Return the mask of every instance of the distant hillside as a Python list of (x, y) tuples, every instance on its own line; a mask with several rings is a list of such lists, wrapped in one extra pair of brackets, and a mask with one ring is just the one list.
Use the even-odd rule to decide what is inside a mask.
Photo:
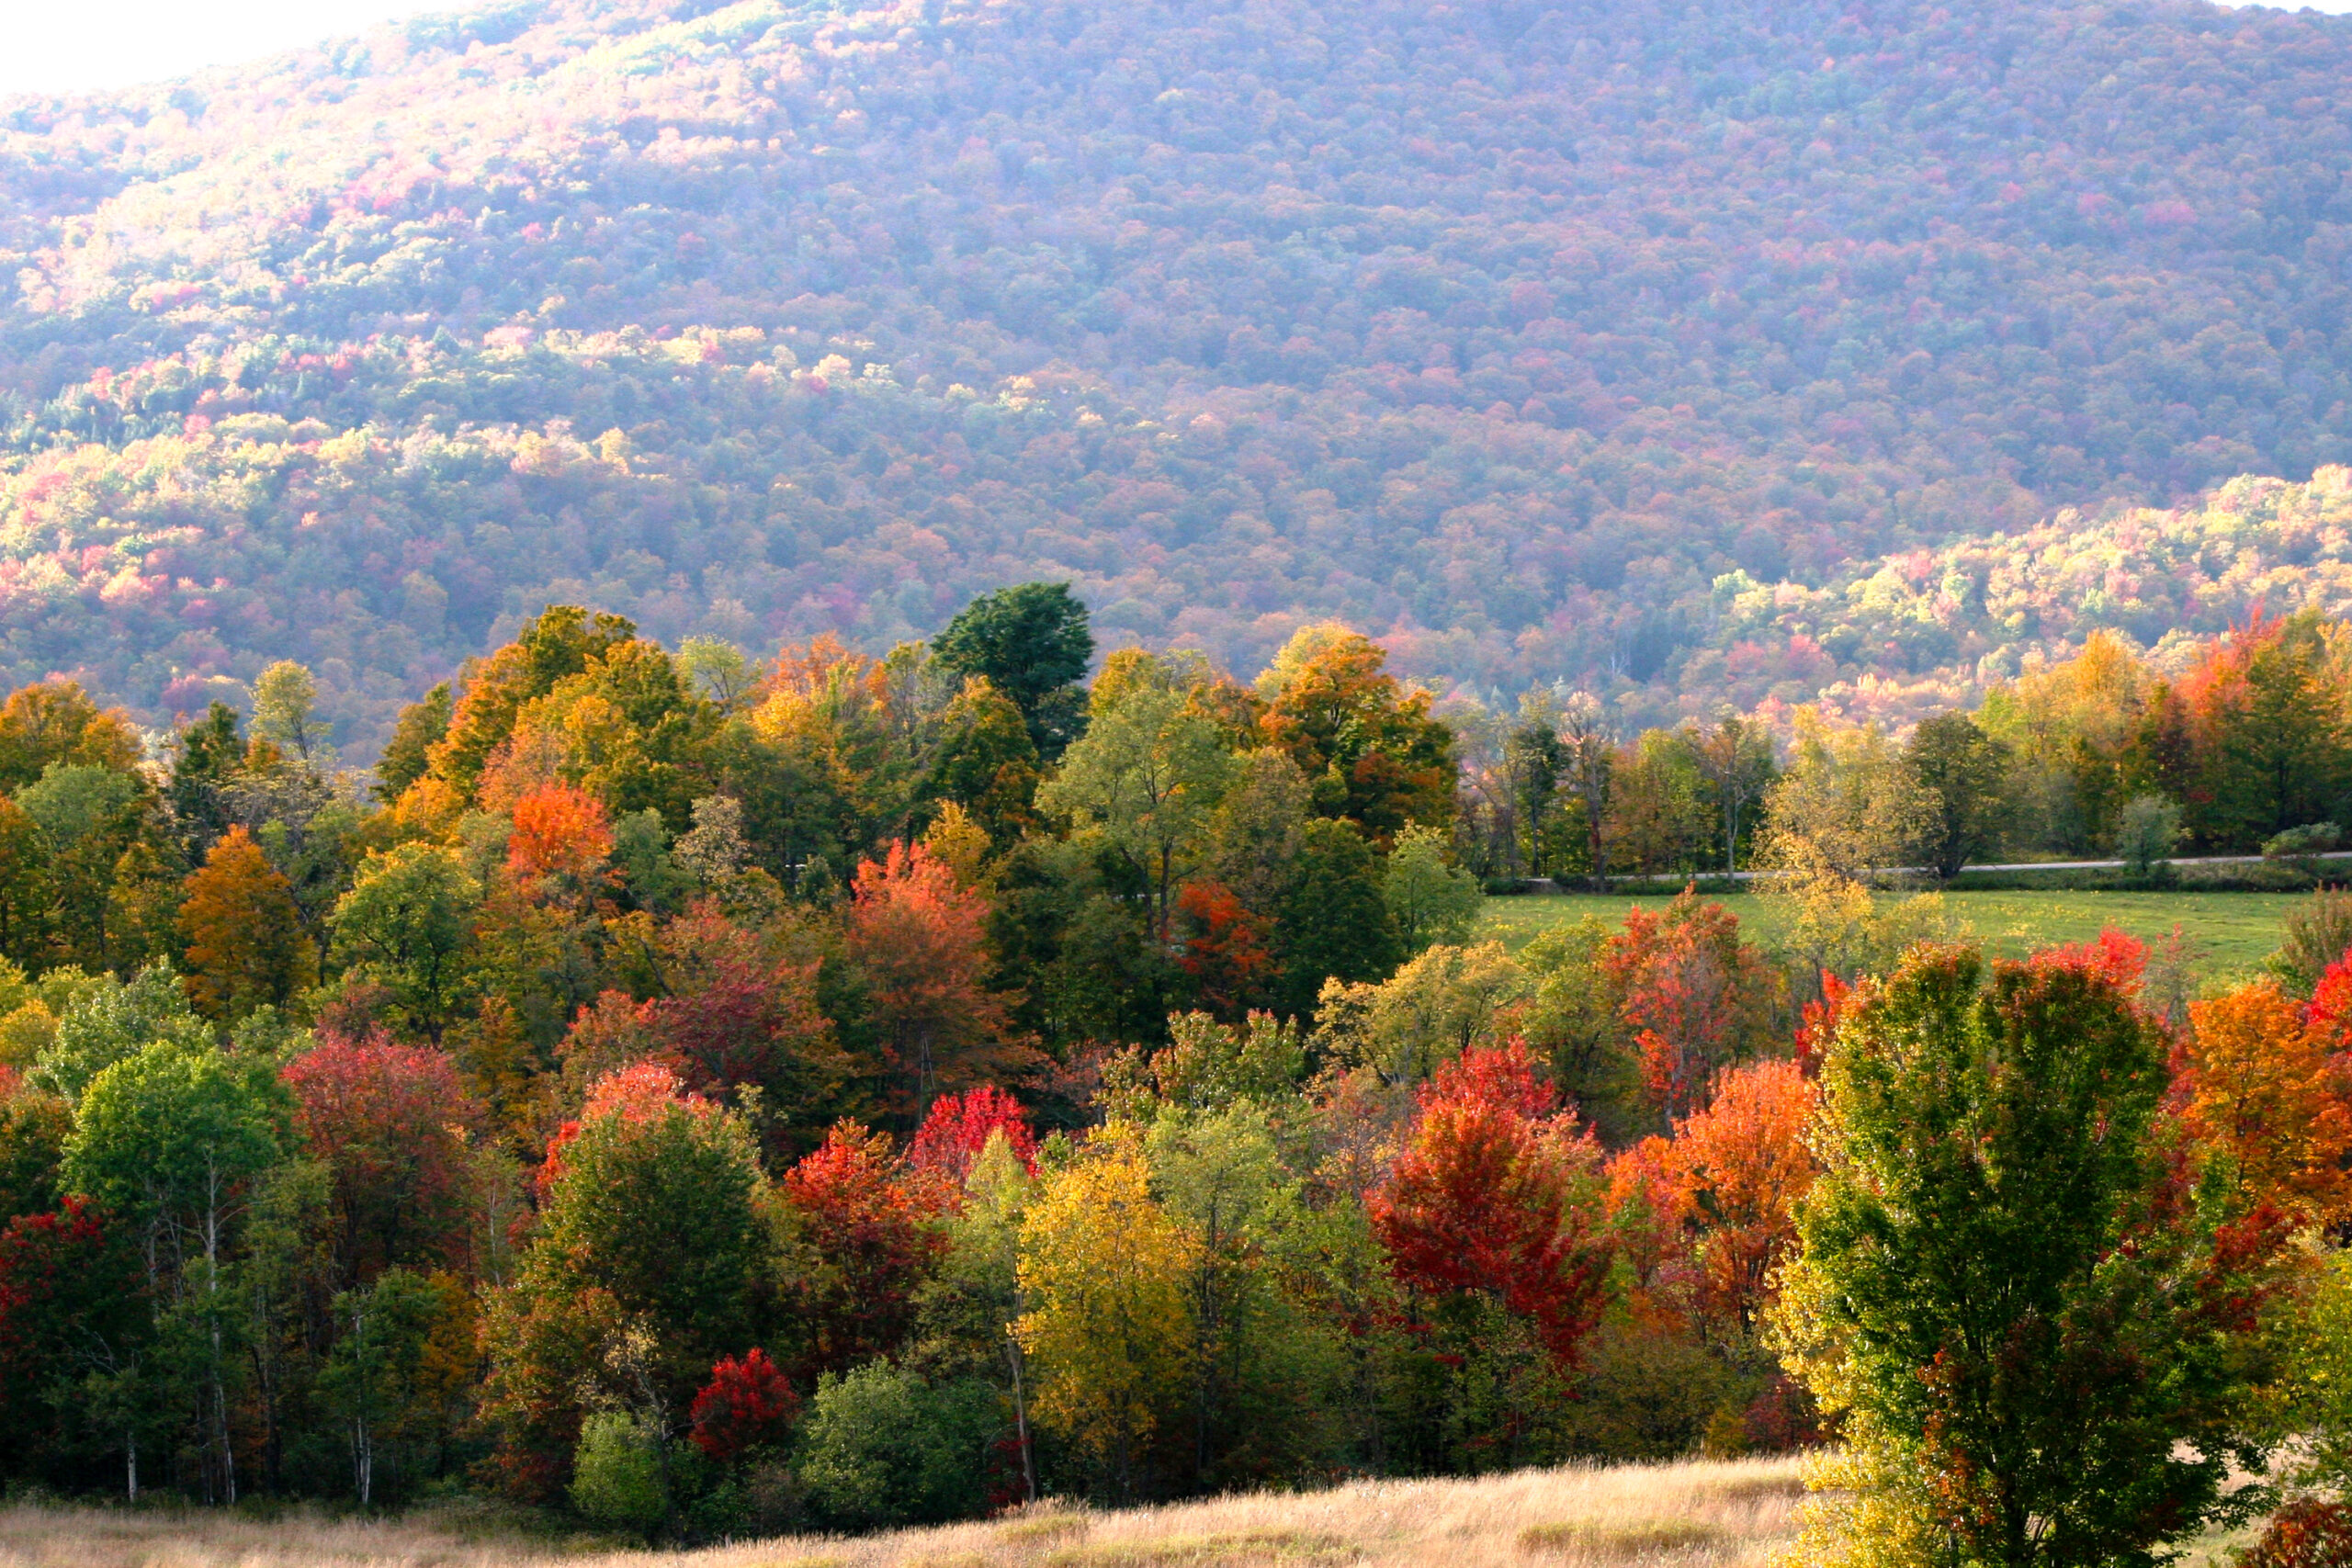
[(2237, 479), (2191, 504), (2169, 510), (2113, 506), (2087, 517), (2070, 510), (2030, 529), (1847, 564), (1821, 587), (1758, 583), (1741, 571), (1719, 576), (1701, 603), (1683, 604), (1699, 641), (1673, 659), (1672, 691), (1634, 691), (1627, 706), (1645, 722), (1708, 715), (1722, 701), (1747, 710), (1816, 701), (1838, 716), (1902, 726), (1950, 707), (1973, 705), (1993, 683), (2018, 675), (2035, 656), (2052, 659), (2078, 649), (2092, 631), (2113, 630), (2153, 653), (2160, 669), (2186, 662), (2199, 645), (2260, 608), (2275, 616), (2311, 607), (2338, 617), (2352, 615), (2352, 469), (2334, 465), (2301, 485), (2273, 479)]
[[(2028, 525), (2064, 506), (2167, 505), (2243, 472), (2303, 477), (2352, 453), (2352, 20), (2162, 0), (2128, 4), (1310, 4), (1304, 0), (919, 0), (865, 8), (662, 0), (547, 0), (410, 23), (324, 51), (115, 96), (0, 107), (0, 680), (76, 670), (152, 719), (286, 654), (315, 664), (354, 751), (371, 751), (394, 705), (549, 597), (594, 599), (668, 638), (700, 631), (758, 645), (831, 627), (868, 646), (932, 630), (974, 589), (1037, 574), (1074, 577), (1113, 638), (1191, 639), (1250, 669), (1303, 616), (1341, 615), (1389, 637), (1416, 672), (1497, 690), (1567, 678), (1667, 708), (1684, 692), (1943, 679), (1971, 638), (1894, 635), (1790, 654), (1787, 622), (1868, 560)], [(1792, 583), (1767, 614), (1722, 578)]]

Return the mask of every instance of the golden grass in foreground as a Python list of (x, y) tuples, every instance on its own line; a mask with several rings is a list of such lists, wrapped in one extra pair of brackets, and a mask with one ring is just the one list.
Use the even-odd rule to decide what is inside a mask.
[(1131, 1511), (1094, 1513), (1049, 1505), (1005, 1519), (857, 1539), (796, 1537), (686, 1552), (569, 1551), (535, 1542), (481, 1539), (427, 1514), (395, 1522), (339, 1521), (296, 1514), (267, 1523), (222, 1514), (27, 1506), (0, 1510), (0, 1568), (521, 1568), (560, 1562), (576, 1568), (1479, 1568), (1487, 1564), (1596, 1568), (1641, 1563), (1665, 1568), (1758, 1568), (1792, 1533), (1801, 1484), (1797, 1460), (1531, 1471), (1476, 1481), (1371, 1482), (1302, 1495), (1256, 1495)]

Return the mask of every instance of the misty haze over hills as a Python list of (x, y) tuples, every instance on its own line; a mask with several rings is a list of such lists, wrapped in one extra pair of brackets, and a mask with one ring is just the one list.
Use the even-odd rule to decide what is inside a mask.
[[(12, 680), (72, 671), (150, 720), (193, 709), (281, 655), (312, 663), (355, 755), (371, 753), (397, 705), (555, 597), (625, 611), (660, 637), (717, 634), (757, 649), (829, 629), (868, 648), (932, 631), (977, 589), (1033, 576), (1072, 578), (1108, 641), (1189, 641), (1247, 671), (1306, 618), (1343, 617), (1386, 639), (1408, 672), (1494, 693), (1564, 680), (1623, 699), (1630, 716), (1863, 683), (1937, 693), (2003, 670), (2037, 641), (2116, 623), (2139, 637), (2329, 590), (2342, 500), (2329, 480), (2233, 502), (2217, 589), (2183, 597), (2107, 581), (2086, 602), (2082, 561), (2135, 549), (2129, 506), (2169, 507), (2245, 473), (2301, 480), (2352, 457), (2351, 20), (2197, 4), (1810, 6), (910, 4), (868, 9), (563, 0), (492, 6), (163, 86), (8, 105), (0, 118), (0, 661)], [(2030, 570), (1960, 542), (2015, 532), (2066, 508)]]

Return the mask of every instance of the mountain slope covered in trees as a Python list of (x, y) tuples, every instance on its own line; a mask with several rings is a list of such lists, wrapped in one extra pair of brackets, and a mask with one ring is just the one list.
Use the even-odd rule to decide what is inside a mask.
[[(1305, 618), (1336, 615), (1386, 634), (1415, 672), (1499, 689), (1563, 678), (1656, 705), (1721, 626), (1719, 578), (1815, 590), (1867, 558), (2024, 526), (2064, 505), (2167, 504), (2243, 472), (2300, 479), (2352, 457), (2351, 20), (2193, 4), (1453, 5), (913, 0), (878, 5), (542, 0), (422, 20), (323, 50), (112, 96), (0, 104), (0, 664), (12, 678), (74, 671), (150, 718), (189, 710), (279, 655), (310, 661), (356, 755), (374, 750), (398, 705), (552, 599), (593, 600), (669, 638), (698, 632), (757, 645), (831, 628), (866, 647), (931, 631), (978, 586), (1068, 575), (1114, 638), (1189, 641), (1250, 669)], [(1883, 638), (1832, 653), (1815, 685), (1951, 668), (1954, 652)]]

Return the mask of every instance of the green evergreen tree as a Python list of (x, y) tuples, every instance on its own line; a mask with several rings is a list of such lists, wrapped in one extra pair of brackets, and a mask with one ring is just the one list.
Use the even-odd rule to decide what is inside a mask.
[(1054, 761), (1082, 728), (1081, 700), (1077, 685), (1088, 668), (1094, 649), (1086, 606), (1072, 594), (1069, 582), (1029, 582), (1002, 589), (969, 603), (933, 640), (934, 656), (956, 674), (983, 676), (1020, 707), (1039, 756)]

